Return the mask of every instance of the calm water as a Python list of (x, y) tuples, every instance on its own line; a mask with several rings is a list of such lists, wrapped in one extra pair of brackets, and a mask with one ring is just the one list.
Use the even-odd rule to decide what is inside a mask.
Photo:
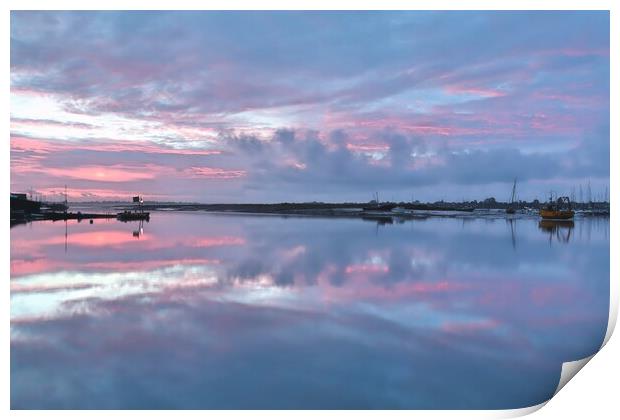
[(97, 220), (93, 223), (38, 222), (11, 228), (11, 408), (516, 408), (536, 404), (550, 398), (558, 383), (562, 362), (586, 357), (598, 349), (606, 331), (609, 301), (609, 220), (576, 220), (573, 225), (539, 225), (538, 220), (464, 219), (432, 218), (385, 225), (362, 220), (290, 218), (158, 212), (140, 231), (138, 223)]

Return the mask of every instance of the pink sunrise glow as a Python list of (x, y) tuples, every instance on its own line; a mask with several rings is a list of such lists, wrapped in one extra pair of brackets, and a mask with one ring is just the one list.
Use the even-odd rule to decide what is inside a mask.
[[(434, 30), (460, 34), (443, 38), (441, 45), (432, 37), (416, 41), (416, 25), (397, 27), (388, 19), (376, 18), (381, 30), (372, 40), (352, 27), (348, 33), (331, 17), (323, 21), (331, 36), (343, 36), (348, 42), (320, 42), (284, 31), (283, 27), (252, 20), (256, 33), (278, 32), (289, 43), (276, 57), (255, 56), (260, 38), (235, 44), (238, 51), (216, 42), (208, 47), (197, 41), (210, 30), (187, 21), (186, 31), (174, 32), (185, 18), (162, 14), (161, 33), (150, 38), (139, 34), (133, 43), (104, 45), (112, 39), (123, 39), (125, 30), (106, 18), (100, 19), (103, 46), (88, 34), (76, 39), (64, 29), (77, 19), (70, 14), (54, 17), (67, 25), (53, 26), (26, 13), (12, 15), (11, 110), (11, 190), (54, 191), (68, 184), (72, 201), (120, 199), (129, 191), (139, 191), (150, 200), (229, 202), (367, 200), (367, 190), (389, 189), (395, 199), (405, 199), (413, 188), (420, 189), (421, 199), (440, 199), (436, 185), (460, 186), (481, 195), (478, 200), (505, 190), (515, 175), (521, 179), (523, 197), (540, 196), (546, 168), (560, 168), (562, 183), (584, 184), (589, 179), (599, 190), (606, 181), (609, 167), (582, 162), (608, 162), (609, 126), (609, 47), (603, 24), (575, 26), (568, 16), (554, 22), (557, 37), (545, 37), (549, 28), (539, 22), (530, 28), (527, 41), (505, 30), (499, 38), (494, 28), (506, 18), (492, 13), (484, 14), (472, 27), (456, 29), (449, 16), (437, 13)], [(465, 48), (461, 41), (475, 35), (511, 48)], [(481, 165), (475, 158), (505, 156), (515, 167)], [(303, 66), (291, 59), (301, 51), (321, 51), (321, 55)], [(220, 35), (211, 34), (206, 38), (235, 39), (233, 28), (219, 28)], [(45, 45), (58, 54), (32, 56), (28, 53)], [(448, 156), (463, 156), (463, 165), (451, 165)], [(378, 56), (373, 62), (362, 65), (359, 56)], [(474, 178), (466, 168), (477, 167), (482, 171)], [(431, 165), (419, 156), (439, 156)], [(330, 179), (330, 192), (323, 191), (324, 178)], [(72, 49), (65, 48), (67, 38), (76, 41)], [(182, 38), (171, 44), (170, 31)], [(34, 31), (30, 19), (36, 20), (41, 30)], [(174, 49), (182, 45), (187, 49), (181, 56)], [(81, 68), (66, 65), (73, 62), (85, 63)], [(43, 73), (33, 73), (33, 68), (49, 69)], [(95, 14), (85, 19), (84, 30)], [(146, 22), (150, 15), (135, 17)], [(584, 153), (597, 155), (581, 160)], [(344, 52), (337, 45), (349, 45)]]

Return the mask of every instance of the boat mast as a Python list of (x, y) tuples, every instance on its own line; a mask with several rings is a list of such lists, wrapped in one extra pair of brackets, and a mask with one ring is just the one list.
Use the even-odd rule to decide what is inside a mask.
[(514, 180), (512, 191), (511, 200), (511, 204), (514, 204), (516, 191), (516, 177)]

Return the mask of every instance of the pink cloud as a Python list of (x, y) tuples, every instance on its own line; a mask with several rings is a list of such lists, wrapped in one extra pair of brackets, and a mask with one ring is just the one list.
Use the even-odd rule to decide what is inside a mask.
[(348, 274), (363, 273), (367, 274), (380, 273), (389, 273), (389, 266), (382, 264), (353, 264), (345, 267), (345, 273)]
[(554, 285), (552, 286), (538, 286), (531, 289), (530, 296), (531, 301), (536, 305), (540, 306), (557, 303), (569, 302), (574, 300), (578, 296), (579, 292), (573, 285)]
[(284, 162), (286, 166), (299, 170), (304, 170), (308, 167), (307, 166), (306, 164), (295, 159), (288, 159)]
[(355, 278), (355, 287), (348, 287), (344, 288), (336, 286), (330, 281), (330, 277), (338, 273), (336, 267), (327, 267), (317, 278), (321, 291), (326, 301), (371, 300), (383, 300), (387, 301), (424, 296), (430, 298), (435, 295), (441, 295), (449, 293), (454, 293), (472, 289), (472, 285), (464, 282), (447, 280), (423, 282), (406, 281), (387, 286), (374, 283), (371, 275), (376, 275), (381, 273), (383, 269), (367, 268), (356, 267), (353, 272), (361, 274)]
[[(132, 196), (136, 194), (136, 190), (129, 190), (117, 188), (113, 189), (82, 187), (77, 187), (72, 184), (67, 193), (68, 199), (70, 201), (76, 201), (92, 199), (101, 200), (128, 201)], [(37, 188), (37, 192), (46, 196), (55, 196), (59, 197), (64, 194), (64, 190), (54, 187), (45, 187), (43, 188)], [(164, 200), (172, 197), (175, 195), (169, 194), (161, 194), (149, 192), (145, 196), (145, 200)]]
[(241, 245), (245, 245), (246, 241), (244, 238), (239, 237), (225, 236), (220, 237), (200, 238), (190, 241), (188, 244), (195, 247), (205, 247), (224, 246)]
[[(177, 265), (218, 265), (222, 262), (217, 259), (195, 258), (163, 259), (140, 261), (134, 261), (124, 262), (118, 261), (86, 262), (82, 263), (63, 260), (53, 260), (42, 258), (33, 260), (15, 259), (11, 261), (11, 277), (14, 278), (27, 275), (62, 270), (86, 270), (110, 272), (133, 271), (145, 271)], [(31, 291), (22, 285), (12, 282), (11, 285), (11, 292), (20, 291), (24, 292)], [(46, 286), (39, 286), (43, 289)]]
[(71, 141), (55, 140), (37, 139), (16, 135), (11, 135), (11, 150), (16, 151), (44, 153), (82, 150), (104, 152), (140, 152), (166, 155), (168, 154), (172, 155), (201, 156), (218, 155), (224, 153), (220, 150), (211, 149), (179, 148), (174, 148), (160, 145), (152, 142), (142, 141), (128, 141), (109, 139), (104, 142), (100, 141)]
[[(11, 244), (13, 251), (19, 250), (22, 254), (35, 253), (42, 250), (40, 248), (44, 246), (65, 244), (65, 239), (71, 246), (94, 247), (104, 247), (120, 245), (138, 240), (125, 231), (117, 230), (98, 230), (92, 232), (72, 233), (66, 239), (64, 235), (51, 236), (44, 239), (32, 239), (12, 238)], [(140, 236), (140, 241), (150, 240), (153, 237), (145, 233)]]
[(166, 171), (166, 168), (153, 165), (149, 165), (139, 169), (127, 168), (121, 165), (116, 165), (112, 166), (81, 166), (70, 168), (49, 168), (41, 169), (41, 171), (53, 176), (64, 178), (70, 178), (78, 180), (82, 180), (108, 182), (124, 182), (146, 180), (155, 178), (157, 174), (154, 170)]
[(474, 95), (482, 97), (497, 97), (506, 96), (506, 92), (501, 90), (488, 88), (479, 87), (475, 87), (460, 85), (450, 85), (443, 88), (448, 94), (467, 94)]
[(498, 320), (488, 319), (487, 320), (469, 321), (460, 322), (456, 321), (450, 322), (446, 322), (442, 324), (441, 328), (444, 332), (464, 334), (490, 330), (497, 328), (500, 324)]
[[(127, 234), (127, 232), (113, 230), (115, 231), (100, 231), (72, 234), (68, 239), (71, 245), (77, 245), (85, 247), (103, 247), (114, 246), (136, 241), (136, 238)], [(144, 233), (140, 235), (139, 240), (143, 241), (152, 239), (148, 233)], [(64, 242), (64, 237), (61, 238), (57, 237), (55, 243)]]
[(49, 127), (64, 127), (69, 128), (90, 129), (99, 127), (91, 124), (72, 121), (62, 121), (47, 119), (19, 118), (11, 118), (11, 129), (14, 129), (16, 127), (26, 128), (34, 126)]
[(577, 107), (587, 107), (602, 106), (606, 100), (602, 98), (591, 96), (577, 95), (573, 95), (562, 92), (556, 92), (548, 90), (534, 92), (533, 96), (537, 100), (542, 100), (555, 101)]
[[(515, 129), (507, 118), (503, 121), (497, 120), (490, 120), (485, 123), (481, 121), (479, 115), (470, 116), (463, 114), (456, 114), (444, 112), (440, 109), (435, 109), (431, 114), (395, 114), (387, 115), (381, 114), (349, 115), (343, 114), (334, 119), (334, 126), (354, 130), (374, 130), (379, 131), (389, 129), (395, 129), (412, 135), (449, 137), (500, 134), (524, 134)], [(351, 143), (351, 150), (356, 149), (355, 143)], [(361, 142), (365, 142), (369, 139), (360, 139)], [(496, 122), (499, 124), (488, 125), (492, 122)], [(370, 142), (369, 146), (374, 147), (374, 143)]]
[(365, 143), (361, 144), (355, 143), (347, 143), (346, 147), (350, 150), (357, 152), (366, 152), (370, 153), (375, 152), (387, 152), (389, 149), (389, 145), (383, 144), (371, 144)]
[(191, 167), (185, 171), (189, 176), (197, 178), (224, 179), (231, 179), (240, 178), (246, 176), (246, 171), (242, 170), (228, 170), (219, 168), (205, 167)]

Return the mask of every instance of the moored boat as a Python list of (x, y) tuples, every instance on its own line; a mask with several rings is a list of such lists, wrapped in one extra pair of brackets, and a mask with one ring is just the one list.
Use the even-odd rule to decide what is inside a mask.
[(120, 221), (125, 221), (144, 220), (149, 221), (150, 217), (150, 213), (148, 212), (139, 212), (123, 211), (125, 212), (118, 213), (116, 217)]
[(539, 214), (543, 219), (556, 220), (566, 220), (573, 219), (575, 213), (572, 209), (571, 203), (569, 197), (560, 197), (554, 202), (551, 198), (549, 203), (539, 210)]
[(516, 192), (516, 177), (513, 184), (511, 199), (509, 206), (506, 209), (506, 213), (509, 214), (515, 214), (516, 212), (516, 206), (515, 202)]
[(368, 206), (362, 207), (363, 211), (381, 211), (390, 212), (398, 205), (394, 203), (381, 203), (379, 200), (379, 194), (375, 193), (374, 199), (370, 201)]
[(128, 221), (144, 221), (142, 220), (150, 221), (150, 213), (143, 210), (143, 198), (140, 196), (133, 196), (131, 201), (139, 207), (136, 211), (126, 210), (116, 215), (117, 220), (125, 222)]
[(574, 210), (560, 210), (544, 209), (540, 209), (539, 213), (542, 218), (545, 219), (568, 220), (574, 217)]
[(398, 205), (391, 203), (376, 203), (378, 204), (363, 207), (364, 212), (365, 211), (383, 211), (388, 212), (393, 210)]

